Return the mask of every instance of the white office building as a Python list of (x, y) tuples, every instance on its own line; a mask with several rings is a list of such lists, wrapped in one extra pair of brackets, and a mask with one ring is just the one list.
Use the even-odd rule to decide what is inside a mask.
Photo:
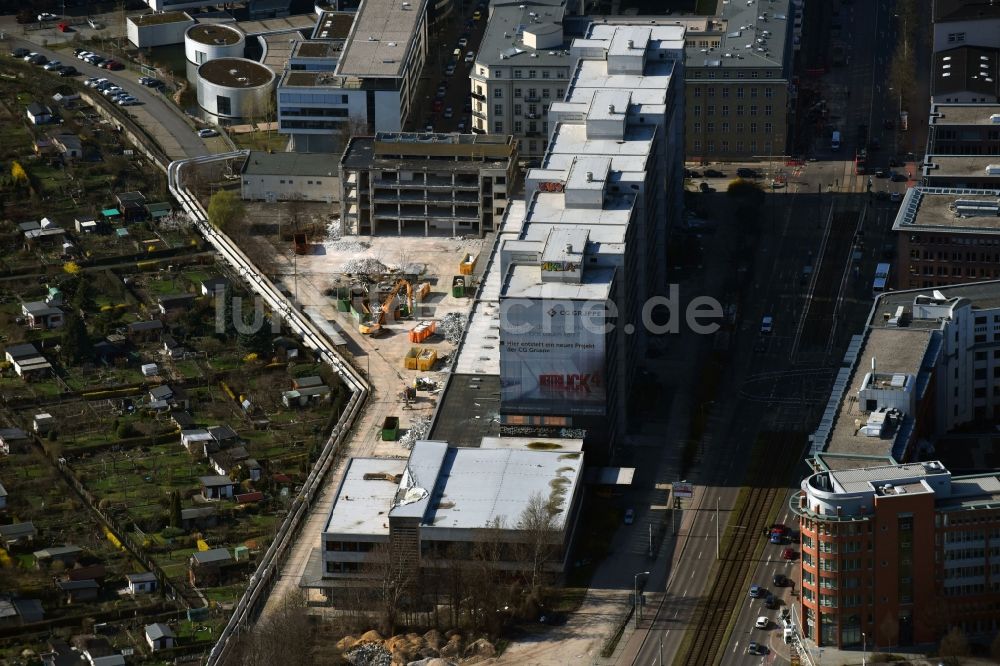
[[(345, 135), (381, 132), (399, 132), (410, 115), (427, 52), (427, 0), (365, 0), (354, 17), (342, 46), (336, 43), (325, 49), (294, 50), (290, 65), (278, 82), (277, 97), (279, 131), (289, 135), (292, 148), (299, 152), (333, 152), (343, 148)], [(341, 16), (326, 12), (319, 17), (317, 30), (323, 39), (335, 42), (342, 38), (344, 23)], [(331, 68), (325, 71), (318, 69), (322, 60)], [(307, 66), (306, 59), (315, 58), (316, 66)], [(305, 54), (315, 50), (315, 57)]]

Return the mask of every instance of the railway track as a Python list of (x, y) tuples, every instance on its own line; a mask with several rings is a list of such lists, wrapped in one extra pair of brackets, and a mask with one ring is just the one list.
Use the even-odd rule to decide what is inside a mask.
[[(802, 435), (796, 432), (764, 433), (756, 448), (761, 449), (754, 458), (755, 463), (748, 470), (748, 478), (758, 480), (764, 484), (751, 487), (746, 501), (726, 529), (727, 540), (718, 565), (713, 571), (708, 589), (695, 610), (693, 623), (688, 631), (693, 633), (693, 638), (674, 661), (675, 666), (707, 666), (717, 664), (723, 655), (724, 641), (731, 619), (739, 606), (741, 595), (746, 594), (746, 581), (756, 565), (755, 552), (763, 533), (768, 526), (768, 517), (777, 500), (787, 487), (787, 480), (801, 450)], [(774, 460), (785, 462), (776, 468), (770, 464)]]

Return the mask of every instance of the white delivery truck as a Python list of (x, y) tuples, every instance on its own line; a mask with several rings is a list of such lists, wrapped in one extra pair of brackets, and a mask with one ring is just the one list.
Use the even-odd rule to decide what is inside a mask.
[(873, 298), (877, 298), (882, 293), (886, 290), (888, 281), (890, 276), (890, 271), (891, 267), (889, 263), (879, 263), (876, 268), (872, 291)]

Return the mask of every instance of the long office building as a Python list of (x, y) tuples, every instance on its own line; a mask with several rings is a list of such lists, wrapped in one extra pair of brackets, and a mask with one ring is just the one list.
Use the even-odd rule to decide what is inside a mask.
[[(898, 288), (929, 288), (980, 281), (1000, 277), (1000, 189), (974, 189), (943, 186), (937, 187), (917, 186), (907, 190), (893, 224), (893, 231), (897, 233), (899, 264), (897, 272)], [(1000, 172), (1000, 164), (987, 166)]]
[(929, 116), (927, 146), (921, 169), (922, 184), (935, 187), (966, 189), (1000, 189), (1000, 105), (978, 104), (932, 104)]
[(518, 139), (518, 150), (524, 159), (533, 162), (546, 153), (550, 121), (548, 112), (551, 104), (563, 99), (574, 62), (569, 47), (569, 38), (564, 34), (563, 20), (567, 12), (566, 0), (500, 0), (491, 4), (489, 20), (470, 75), (473, 105), (472, 130), (478, 133), (512, 134)]
[(796, 33), (802, 29), (792, 18), (800, 15), (802, 2), (798, 0), (720, 0), (715, 15), (695, 22), (687, 21), (686, 85), (687, 89), (687, 159), (693, 161), (728, 161), (764, 158), (785, 154), (794, 88), (791, 82)]
[[(486, 267), (479, 296), (435, 425), (434, 437), (469, 438), (475, 434), (454, 420), (486, 411), (485, 425), (496, 423), (501, 434), (532, 436), (584, 436), (589, 446), (612, 448), (625, 431), (628, 389), (647, 340), (641, 314), (648, 297), (665, 292), (666, 229), (682, 211), (683, 127), (683, 27), (591, 24), (582, 38), (574, 40), (571, 50), (576, 62), (564, 100), (551, 105), (549, 146), (539, 168), (530, 170), (525, 180), (525, 201), (511, 201), (499, 231), (500, 237)], [(475, 407), (468, 406), (470, 386)]]
[(943, 436), (964, 425), (992, 423), (1000, 406), (1000, 282), (994, 281), (935, 289), (889, 292), (877, 299), (865, 331), (852, 343), (819, 429), (810, 437), (813, 471), (789, 505), (800, 519), (802, 593), (795, 609), (801, 632), (822, 646), (861, 647), (865, 635), (868, 649), (935, 641), (956, 624), (971, 634), (996, 631), (1000, 591), (1000, 479), (995, 473), (955, 477), (934, 456), (948, 453), (934, 448)]
[(396, 133), (380, 133), (373, 137), (356, 137), (351, 139), (341, 159), (339, 168), (342, 234), (355, 235), (411, 234), (416, 231), (425, 235), (481, 235), (495, 230), (506, 209), (509, 191), (514, 187), (518, 172), (516, 146), (512, 137), (468, 134)]

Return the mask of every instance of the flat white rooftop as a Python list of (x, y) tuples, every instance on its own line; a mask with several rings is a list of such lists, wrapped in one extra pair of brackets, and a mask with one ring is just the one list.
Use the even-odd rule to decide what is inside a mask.
[(407, 461), (403, 459), (369, 458), (354, 458), (349, 461), (347, 470), (332, 509), (324, 532), (343, 534), (388, 535), (388, 514), (397, 492), (399, 483), (396, 479), (405, 472)]
[(338, 75), (361, 77), (401, 77), (410, 49), (415, 41), (415, 31), (425, 11), (426, 0), (363, 0), (345, 45), (336, 71)]
[(544, 299), (558, 299), (592, 301), (602, 301), (611, 297), (611, 285), (615, 271), (611, 268), (589, 267), (583, 270), (580, 283), (558, 282), (543, 282), (541, 276), (541, 267), (536, 265), (514, 265), (509, 269), (504, 288), (505, 298)]

